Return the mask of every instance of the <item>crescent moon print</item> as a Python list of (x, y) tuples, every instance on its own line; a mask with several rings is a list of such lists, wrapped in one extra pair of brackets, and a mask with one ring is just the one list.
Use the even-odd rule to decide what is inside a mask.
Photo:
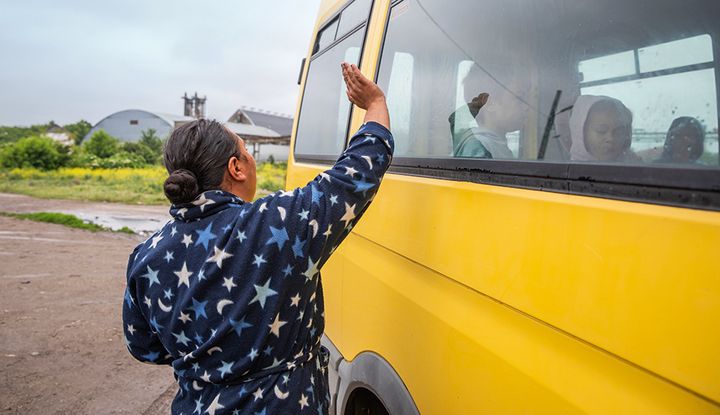
[(211, 356), (213, 353), (218, 352), (222, 353), (222, 348), (216, 346), (212, 348), (207, 351), (207, 354)]
[(313, 220), (309, 222), (309, 224), (313, 229), (313, 236), (314, 238), (317, 234), (319, 230), (319, 225), (317, 221), (318, 220), (313, 219)]
[(284, 393), (282, 392), (281, 391), (277, 385), (275, 385), (274, 392), (276, 397), (282, 400), (286, 399), (289, 395), (289, 391)]
[(167, 306), (162, 302), (160, 298), (158, 298), (157, 303), (158, 301), (158, 305), (162, 311), (167, 312), (171, 312), (173, 307)]
[(222, 315), (222, 311), (224, 307), (228, 305), (233, 304), (233, 301), (226, 299), (222, 299), (224, 300), (220, 300), (217, 304), (217, 310), (218, 314)]

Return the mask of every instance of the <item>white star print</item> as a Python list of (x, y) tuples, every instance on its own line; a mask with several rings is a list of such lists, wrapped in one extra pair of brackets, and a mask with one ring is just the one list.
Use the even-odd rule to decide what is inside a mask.
[(332, 233), (332, 226), (333, 225), (329, 224), (327, 230), (322, 234), (328, 238)]
[(253, 254), (255, 258), (253, 262), (253, 264), (257, 266), (258, 267), (260, 267), (260, 265), (267, 262), (262, 254), (258, 256), (258, 255)]
[(144, 298), (144, 303), (149, 307), (151, 307), (152, 306), (152, 302), (150, 298), (146, 296)]
[(215, 415), (215, 413), (218, 409), (222, 409), (225, 407), (219, 403), (220, 392), (214, 399), (208, 408), (205, 412), (209, 414), (210, 415)]
[(313, 262), (311, 258), (309, 256), (308, 258), (308, 269), (302, 274), (306, 276), (306, 277), (308, 281), (312, 279), (318, 272), (317, 265), (317, 263)]
[(281, 191), (280, 196), (281, 197), (290, 197), (294, 196), (294, 191)]
[(180, 313), (180, 317), (177, 318), (184, 323), (185, 323), (188, 321), (192, 321), (192, 320), (189, 314), (186, 314), (181, 311)]
[(134, 334), (136, 330), (133, 325), (128, 325), (127, 327), (127, 331), (132, 335), (134, 335)]
[(238, 229), (236, 239), (241, 243), (247, 238), (244, 231), (242, 232), (239, 230)]
[(299, 306), (299, 302), (301, 298), (299, 294), (299, 293), (292, 297), (291, 298), (291, 306)]
[(164, 258), (168, 263), (172, 260), (174, 259), (174, 253), (170, 251), (166, 251), (165, 257)]
[(177, 230), (176, 227), (173, 226), (171, 229), (171, 231), (170, 236), (173, 237), (177, 234)]
[(218, 266), (218, 268), (222, 268), (222, 261), (233, 256), (233, 254), (227, 253), (224, 249), (222, 250), (218, 249), (215, 245), (214, 250), (214, 255), (209, 258), (208, 258), (206, 262), (215, 262)]
[(187, 234), (183, 234), (183, 239), (181, 243), (185, 245), (187, 249), (189, 246), (189, 245), (193, 243), (192, 236)]
[(255, 302), (259, 302), (262, 308), (264, 308), (267, 297), (273, 296), (277, 294), (276, 290), (272, 290), (269, 286), (271, 280), (269, 278), (265, 284), (261, 286), (253, 284), (256, 291), (256, 296), (247, 304), (251, 304)]
[(287, 323), (288, 322), (279, 320), (279, 313), (272, 324), (268, 325), (270, 328), (270, 332), (275, 335), (279, 338), (279, 331), (281, 327)]
[(189, 289), (189, 278), (193, 273), (188, 271), (187, 266), (185, 261), (183, 265), (182, 269), (173, 273), (178, 277), (178, 287), (179, 287), (183, 284), (185, 284)]
[(320, 184), (323, 180), (327, 180), (330, 184), (331, 181), (331, 177), (328, 174), (323, 172), (318, 175), (322, 178), (319, 181)]
[(198, 199), (192, 202), (194, 206), (200, 206), (201, 212), (204, 212), (204, 208), (205, 208), (210, 205), (216, 203), (214, 200), (206, 198), (204, 193), (203, 192)]
[(346, 202), (345, 203), (345, 213), (341, 219), (339, 220), (346, 222), (346, 227), (356, 216), (355, 210), (356, 206), (356, 204), (350, 205)]
[(260, 388), (258, 388), (253, 394), (255, 398), (254, 401), (256, 401), (263, 398), (263, 390)]
[(249, 354), (247, 355), (250, 359), (251, 361), (255, 361), (254, 360), (259, 354), (257, 349), (251, 348), (251, 350)]
[(298, 213), (298, 217), (299, 216), (301, 220), (308, 220), (308, 217), (309, 211), (305, 210), (301, 211), (303, 212)]
[(308, 397), (302, 393), (301, 398), (299, 401), (300, 409), (301, 410), (305, 407), (309, 406), (308, 401)]
[(152, 242), (150, 246), (152, 250), (156, 248), (158, 243), (163, 239), (163, 236), (160, 234), (152, 238)]
[(355, 177), (353, 176), (358, 173), (358, 171), (352, 167), (345, 167), (346, 171), (345, 174), (351, 177)]
[(233, 282), (234, 278), (232, 277), (228, 278), (224, 278), (224, 282), (222, 285), (226, 287), (228, 291), (229, 292), (230, 292), (232, 288), (238, 286)]
[(210, 383), (210, 376), (207, 371), (204, 371), (204, 373), (200, 378), (207, 383)]
[(333, 206), (338, 203), (338, 196), (336, 195), (331, 195), (330, 199), (331, 205), (332, 206)]

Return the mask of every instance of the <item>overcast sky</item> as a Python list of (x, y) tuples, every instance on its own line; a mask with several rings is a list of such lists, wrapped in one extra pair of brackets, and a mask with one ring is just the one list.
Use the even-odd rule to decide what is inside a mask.
[(320, 0), (276, 0), (272, 1), (226, 0), (197, 1), (181, 0), (101, 0), (37, 0), (3, 1), (0, 21), (0, 125), (26, 125), (54, 121), (62, 125), (84, 119), (94, 123), (116, 111), (133, 108), (182, 114), (182, 93), (207, 95), (207, 116), (225, 120), (241, 105), (294, 114), (298, 90), (296, 83), (301, 60), (306, 55)]

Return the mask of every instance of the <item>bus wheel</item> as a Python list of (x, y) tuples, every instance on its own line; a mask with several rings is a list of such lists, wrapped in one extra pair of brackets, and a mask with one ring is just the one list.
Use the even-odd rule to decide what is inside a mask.
[(345, 410), (345, 415), (390, 415), (381, 402), (373, 393), (366, 389), (362, 388), (358, 388), (352, 392)]

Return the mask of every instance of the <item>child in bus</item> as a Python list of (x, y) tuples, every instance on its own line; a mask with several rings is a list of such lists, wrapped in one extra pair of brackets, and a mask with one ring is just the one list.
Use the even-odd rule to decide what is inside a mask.
[(573, 161), (588, 161), (634, 163), (642, 161), (630, 148), (631, 144), (632, 124), (632, 112), (619, 100), (605, 96), (582, 95), (576, 99), (570, 119), (571, 143), (570, 154)]
[(704, 150), (705, 128), (696, 118), (684, 116), (673, 120), (667, 133), (662, 154), (656, 162), (661, 163), (676, 163), (680, 164), (697, 163)]
[(503, 159), (512, 159), (516, 158), (508, 145), (506, 134), (521, 129), (527, 115), (527, 105), (523, 97), (529, 89), (529, 75), (522, 65), (504, 64), (486, 65), (482, 68), (475, 63), (463, 81), (464, 95), (467, 104), (459, 108), (449, 116), (449, 120), (453, 143), (453, 156), (458, 157), (469, 157)]

